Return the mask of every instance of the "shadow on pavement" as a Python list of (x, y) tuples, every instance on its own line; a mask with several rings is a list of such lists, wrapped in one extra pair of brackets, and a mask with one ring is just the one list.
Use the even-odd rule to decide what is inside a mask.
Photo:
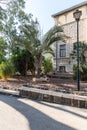
[(72, 111), (73, 110), (68, 110), (61, 107), (51, 105), (44, 102), (37, 101), (39, 102), (39, 103), (47, 106), (53, 108), (58, 109), (62, 111), (65, 111), (66, 112), (74, 115), (87, 120), (87, 116), (84, 116)]
[[(29, 128), (30, 126), (29, 130), (75, 130), (75, 129), (68, 126), (64, 124), (53, 119), (39, 110), (35, 108), (33, 107), (35, 106), (30, 106), (30, 105), (20, 101), (19, 99), (21, 98), (11, 96), (1, 95), (0, 96), (0, 101), (1, 101), (7, 104), (15, 109), (19, 112), (24, 116), (25, 116), (28, 122)], [(38, 102), (39, 104), (41, 103), (39, 102)], [(49, 107), (51, 107), (50, 104)], [(45, 103), (44, 105), (46, 105)], [(59, 109), (58, 107), (57, 109)]]

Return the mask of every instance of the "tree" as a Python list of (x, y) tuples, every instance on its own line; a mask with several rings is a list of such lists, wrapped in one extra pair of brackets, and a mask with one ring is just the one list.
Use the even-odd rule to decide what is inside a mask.
[(6, 14), (4, 9), (0, 6), (0, 33), (2, 33), (4, 29), (4, 26), (6, 18)]
[(0, 77), (6, 79), (14, 74), (14, 67), (12, 63), (8, 60), (6, 61), (1, 63), (0, 66)]
[(47, 74), (49, 72), (53, 71), (53, 66), (52, 62), (50, 58), (44, 58), (43, 61), (42, 65), (42, 69), (43, 73)]
[[(26, 35), (22, 35), (21, 30), (22, 32), (21, 27), (27, 24), (28, 23), (29, 25), (31, 18), (31, 14), (27, 15), (28, 14), (25, 14), (24, 10), (25, 4), (24, 0), (12, 0), (14, 1), (10, 1), (5, 10), (5, 13), (4, 10), (2, 9), (3, 12), (0, 14), (2, 14), (6, 13), (5, 14), (6, 17), (5, 17), (2, 15), (0, 15), (1, 16), (2, 16), (1, 22), (3, 31), (2, 30), (2, 34), (7, 42), (8, 46), (7, 51), (8, 49), (9, 55), (10, 57), (10, 54), (13, 58), (14, 56), (14, 61), (16, 58), (16, 60), (20, 58), (19, 62), (20, 61), (21, 63), (18, 62), (17, 63), (17, 64), (14, 62), (16, 64), (17, 70), (18, 68), (18, 63), (19, 63), (19, 66), (22, 63), (22, 65), (23, 68), (24, 67), (24, 71), (23, 73), (26, 73), (27, 67), (25, 67), (25, 63), (27, 64), (28, 62), (28, 68), (31, 68), (29, 67), (30, 65), (29, 61), (30, 55), (29, 49), (30, 49), (28, 46), (28, 50), (26, 49), (25, 48), (23, 45), (25, 45), (26, 47), (27, 48), (27, 42), (29, 46), (29, 44), (30, 38), (26, 37)], [(26, 63), (25, 61), (26, 58)], [(32, 64), (32, 66), (31, 69), (33, 66)], [(23, 31), (25, 31), (24, 29)], [(29, 57), (28, 55), (29, 53)], [(24, 65), (23, 67), (23, 63)], [(20, 68), (21, 68), (20, 66), (19, 69)], [(31, 28), (30, 29), (31, 31)]]
[(12, 60), (14, 64), (16, 71), (17, 72), (21, 72), (19, 73), (25, 76), (26, 75), (28, 70), (30, 70), (32, 74), (33, 74), (35, 70), (33, 69), (35, 69), (34, 66), (34, 60), (31, 53), (30, 52), (26, 50), (23, 50), (14, 55), (12, 55)]
[[(87, 80), (87, 64), (86, 57), (87, 47), (87, 43), (83, 42), (79, 42), (79, 58), (80, 64), (79, 62), (80, 76), (81, 80)], [(75, 59), (76, 61), (77, 57), (77, 43), (74, 43), (74, 45), (72, 53), (70, 55), (71, 59)], [(74, 79), (78, 78), (76, 77), (77, 73), (77, 65), (73, 65), (73, 70), (74, 74), (73, 75)]]
[[(22, 47), (23, 47), (24, 44), (24, 48), (30, 52), (33, 56), (34, 57), (34, 61), (35, 71), (36, 71), (38, 76), (40, 75), (42, 63), (42, 58), (44, 54), (49, 53), (53, 55), (54, 55), (53, 50), (51, 47), (51, 46), (55, 41), (59, 41), (60, 40), (64, 41), (65, 37), (63, 33), (63, 31), (61, 27), (55, 26), (46, 33), (43, 37), (42, 39), (41, 37), (41, 33), (39, 29), (41, 28), (38, 28), (39, 24), (37, 21), (33, 21), (32, 18), (31, 14), (29, 19), (29, 16), (26, 21), (22, 23), (22, 27), (21, 25), (20, 28), (22, 32), (22, 37), (19, 36), (19, 38), (21, 42), (22, 44), (23, 42), (23, 46), (21, 43)], [(29, 22), (26, 22), (27, 21)]]
[(53, 48), (52, 50), (51, 46), (54, 42), (62, 40), (63, 42), (65, 38), (65, 34), (64, 36), (62, 28), (58, 26), (55, 26), (47, 32), (44, 36), (42, 40), (39, 41), (40, 44), (37, 46), (37, 50), (36, 50), (34, 55), (35, 57), (35, 64), (38, 77), (39, 76), (41, 71), (42, 61), (42, 56), (47, 53), (49, 53), (53, 55), (54, 55)]
[(9, 46), (9, 53), (14, 53), (16, 44), (17, 44), (17, 40), (16, 39), (18, 35), (18, 27), (20, 23), (20, 22), (23, 18), (24, 14), (24, 8), (25, 4), (24, 0), (12, 0), (14, 1), (10, 1), (7, 5), (7, 8), (5, 10), (6, 13), (5, 14), (6, 18), (5, 16), (2, 20), (3, 26), (3, 30), (2, 34), (6, 40)]
[[(2, 25), (3, 29), (2, 34), (6, 40), (9, 48), (8, 47), (9, 51), (8, 49), (9, 53), (9, 57), (11, 55), (12, 57), (12, 54), (15, 59), (16, 55), (18, 55), (17, 59), (18, 58), (20, 57), (20, 61), (21, 63), (23, 59), (24, 64), (26, 63), (27, 64), (28, 62), (28, 65), (26, 65), (29, 69), (33, 67), (34, 68), (31, 62), (32, 67), (29, 68), (30, 64), (28, 61), (30, 57), (32, 46), (32, 42), (34, 42), (36, 38), (35, 35), (35, 31), (36, 31), (33, 26), (34, 26), (34, 21), (32, 19), (32, 15), (30, 14), (25, 14), (24, 9), (25, 4), (24, 0), (12, 0), (14, 1), (10, 1), (5, 12), (6, 12), (6, 18), (4, 18), (2, 19), (3, 27)], [(27, 67), (21, 66), (24, 67), (24, 74), (25, 72), (25, 67), (27, 71)], [(25, 62), (25, 59), (23, 57), (25, 57), (26, 57), (27, 61)], [(20, 53), (17, 52), (19, 51)], [(33, 59), (32, 61), (34, 62)], [(29, 57), (28, 55), (29, 53)], [(22, 57), (20, 56), (24, 56)]]
[(4, 37), (0, 37), (0, 64), (3, 60), (4, 62), (6, 58), (5, 59), (6, 53), (7, 44), (3, 38)]
[(9, 46), (9, 55), (15, 55), (17, 52), (17, 50), (21, 50), (19, 51), (25, 50), (26, 53), (27, 51), (31, 54), (32, 54), (34, 61), (35, 70), (37, 73), (37, 75), (41, 75), (40, 74), (42, 63), (42, 56), (47, 53), (49, 53), (53, 54), (53, 49), (52, 51), (51, 45), (56, 41), (60, 40), (64, 40), (64, 36), (63, 31), (61, 27), (56, 26), (51, 29), (41, 38), (41, 34), (39, 29), (38, 27), (39, 23), (35, 20), (32, 19), (32, 15), (31, 14), (27, 14), (24, 12), (24, 8), (25, 4), (24, 0), (13, 0), (15, 1), (10, 1), (10, 2), (6, 11), (7, 14), (6, 17), (3, 28), (4, 35)]
[[(83, 42), (79, 42), (79, 54), (80, 60), (80, 64), (85, 64), (86, 62), (86, 57), (87, 47), (87, 43)], [(77, 59), (77, 43), (74, 43), (73, 50), (71, 54), (70, 53), (70, 58), (73, 59)]]

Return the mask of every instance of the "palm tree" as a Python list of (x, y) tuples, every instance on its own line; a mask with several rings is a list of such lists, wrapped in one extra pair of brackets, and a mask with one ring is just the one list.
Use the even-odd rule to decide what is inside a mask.
[(22, 34), (21, 33), (17, 40), (23, 49), (24, 49), (30, 52), (34, 58), (34, 62), (35, 70), (36, 71), (38, 76), (40, 75), (42, 63), (42, 58), (44, 54), (49, 53), (53, 55), (54, 54), (53, 52), (53, 48), (52, 50), (51, 46), (54, 42), (62, 40), (63, 42), (65, 38), (65, 35), (63, 33), (63, 29), (61, 27), (57, 26), (55, 26), (48, 31), (43, 37), (44, 38), (41, 38), (41, 34), (40, 29), (37, 25), (40, 25), (36, 22), (38, 21), (33, 21), (31, 15), (29, 19), (29, 17), (25, 20), (26, 21), (22, 23), (22, 27), (21, 25), (20, 27)]
[(63, 42), (65, 38), (65, 34), (64, 36), (63, 31), (61, 27), (55, 26), (47, 32), (44, 36), (42, 40), (43, 41), (39, 41), (39, 46), (38, 44), (37, 48), (33, 48), (37, 50), (34, 50), (35, 64), (37, 74), (39, 77), (41, 70), (42, 62), (42, 58), (44, 54), (49, 53), (53, 55), (54, 55), (53, 50), (51, 47), (51, 46), (54, 42), (62, 40)]

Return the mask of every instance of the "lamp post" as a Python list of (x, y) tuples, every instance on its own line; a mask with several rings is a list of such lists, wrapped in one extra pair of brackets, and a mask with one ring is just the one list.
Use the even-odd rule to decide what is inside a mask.
[(80, 77), (79, 64), (79, 24), (80, 18), (82, 14), (82, 11), (78, 10), (76, 10), (73, 14), (74, 17), (77, 23), (77, 88), (79, 92), (80, 90)]
[(58, 70), (58, 42), (56, 42), (56, 73)]

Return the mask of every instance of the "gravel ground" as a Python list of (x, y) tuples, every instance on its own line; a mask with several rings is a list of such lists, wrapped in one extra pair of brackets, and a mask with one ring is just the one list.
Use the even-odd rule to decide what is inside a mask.
[[(6, 90), (8, 88), (12, 89), (16, 89), (15, 90), (24, 85), (31, 86), (31, 85), (36, 87), (40, 87), (38, 86), (43, 87), (57, 89), (63, 89), (70, 90), (68, 89), (75, 90), (77, 89), (77, 86), (76, 81), (75, 81), (72, 79), (68, 79), (54, 78), (48, 78), (47, 82), (43, 81), (39, 79), (35, 81), (33, 81), (31, 76), (25, 76), (27, 77), (19, 76), (15, 76), (14, 78), (10, 78), (6, 81), (5, 81), (1, 79), (0, 80), (0, 85), (1, 89), (3, 86)], [(81, 82), (80, 85), (81, 90), (84, 90), (84, 88), (87, 88), (87, 82)]]

